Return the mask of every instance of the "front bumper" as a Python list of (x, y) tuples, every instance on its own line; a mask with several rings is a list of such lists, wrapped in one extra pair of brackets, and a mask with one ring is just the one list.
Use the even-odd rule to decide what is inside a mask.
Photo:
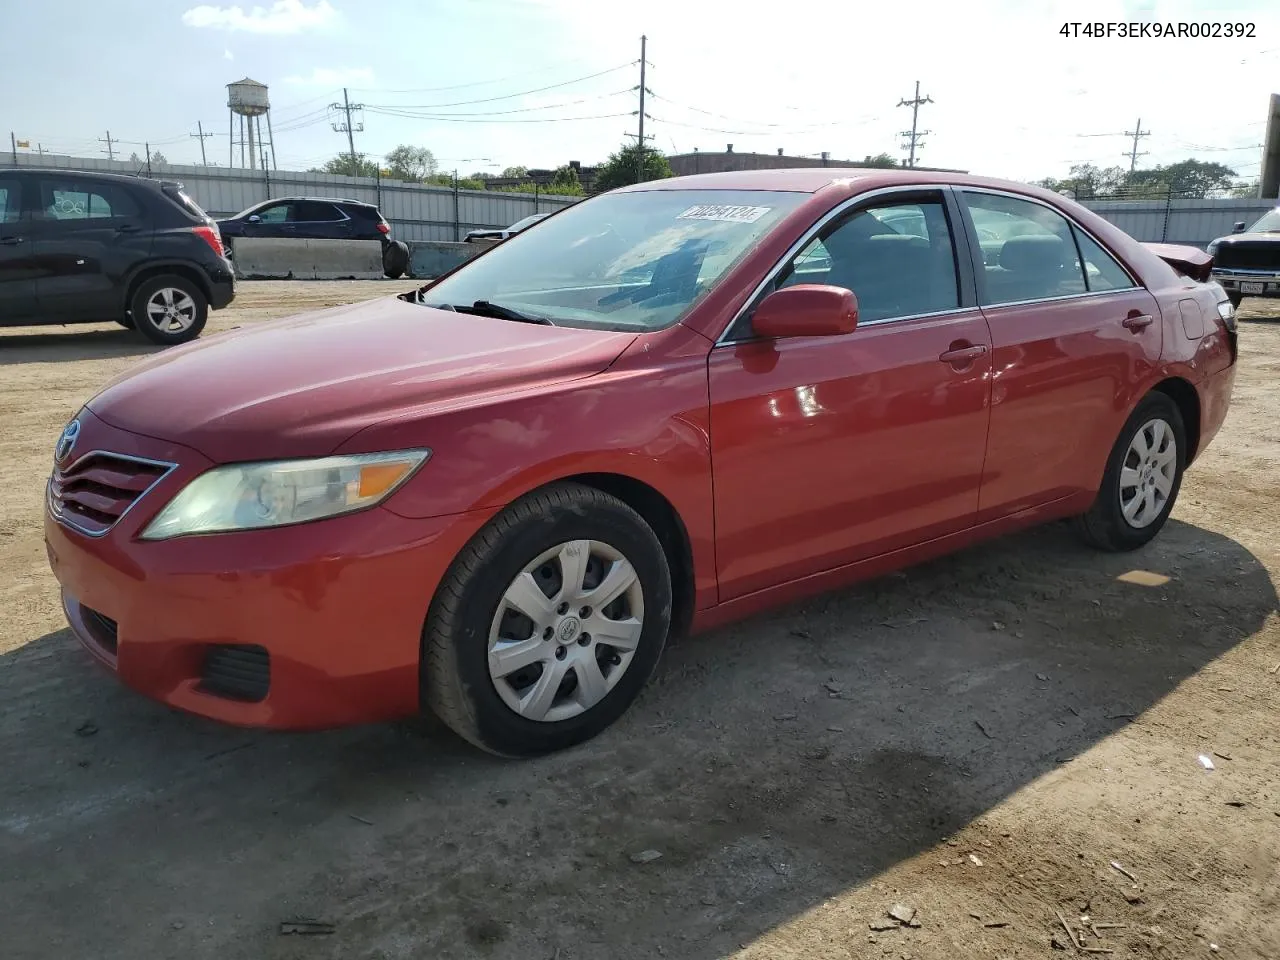
[(1280, 297), (1280, 271), (1268, 270), (1262, 271), (1225, 268), (1216, 268), (1211, 271), (1211, 280), (1218, 282), (1228, 293), (1238, 293), (1247, 296)]
[[(420, 638), (430, 600), (450, 561), (493, 511), (410, 521), (381, 508), (294, 527), (143, 542), (136, 537), (164, 503), (208, 462), (192, 451), (118, 431), (85, 412), (81, 414), (83, 449), (108, 449), (180, 464), (101, 537), (89, 537), (62, 524), (46, 509), (45, 536), (51, 567), (61, 586), (67, 621), (83, 645), (127, 686), (175, 708), (236, 725), (299, 729), (325, 728), (406, 717), (419, 711)], [(250, 684), (263, 683), (257, 694), (229, 694), (216, 680), (248, 670)]]

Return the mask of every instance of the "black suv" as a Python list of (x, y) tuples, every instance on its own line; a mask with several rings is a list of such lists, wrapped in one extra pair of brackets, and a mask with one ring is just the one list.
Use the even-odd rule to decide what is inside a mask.
[(409, 256), (406, 244), (390, 240), (391, 227), (376, 205), (350, 199), (293, 197), (267, 200), (250, 207), (233, 217), (219, 219), (217, 223), (224, 238), (248, 238), (346, 240), (376, 240), (382, 242), (384, 270), (389, 277), (398, 278), (407, 270)]
[(181, 184), (122, 175), (48, 169), (0, 169), (0, 326), (115, 321), (164, 346), (196, 339), (205, 325), (209, 309), (221, 309), (234, 299), (234, 277), (216, 225), (184, 191)]
[(1244, 296), (1256, 296), (1280, 298), (1280, 207), (1265, 214), (1246, 231), (1244, 221), (1235, 223), (1235, 234), (1212, 241), (1206, 249), (1213, 258), (1211, 277), (1222, 285), (1233, 305), (1237, 307)]

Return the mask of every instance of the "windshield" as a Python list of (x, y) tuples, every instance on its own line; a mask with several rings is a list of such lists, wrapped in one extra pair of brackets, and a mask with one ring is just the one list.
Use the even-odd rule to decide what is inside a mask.
[(509, 226), (507, 230), (514, 231), (522, 230), (544, 218), (550, 214), (535, 214), (522, 219)]
[(1280, 207), (1269, 212), (1262, 217), (1251, 227), (1249, 232), (1280, 232)]
[(425, 291), (420, 300), (430, 306), (470, 306), (482, 301), (567, 326), (640, 331), (661, 329), (680, 320), (702, 296), (784, 216), (800, 205), (809, 194), (789, 192), (702, 190), (659, 190), (605, 195), (573, 205), (542, 223), (537, 231), (519, 233)]

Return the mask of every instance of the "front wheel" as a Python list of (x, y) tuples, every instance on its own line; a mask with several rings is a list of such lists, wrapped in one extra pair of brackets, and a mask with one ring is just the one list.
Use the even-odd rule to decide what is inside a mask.
[(143, 282), (134, 293), (131, 303), (130, 315), (136, 329), (149, 340), (160, 345), (174, 345), (187, 342), (199, 336), (207, 321), (208, 305), (206, 297), (196, 284), (181, 276), (170, 274), (151, 278)]
[(1139, 403), (1122, 429), (1110, 456), (1096, 500), (1088, 512), (1075, 520), (1077, 529), (1087, 543), (1100, 549), (1117, 552), (1137, 549), (1152, 540), (1166, 522), (1178, 495), (1186, 462), (1187, 441), (1183, 419), (1176, 403), (1164, 393), (1152, 392)]
[(424, 632), (422, 658), (424, 700), (456, 732), (479, 747), (501, 756), (535, 756), (572, 746), (597, 735), (622, 715), (649, 679), (665, 644), (671, 620), (671, 576), (659, 538), (637, 513), (621, 501), (593, 488), (567, 482), (533, 493), (509, 506), (478, 533), (454, 562), (436, 593)]

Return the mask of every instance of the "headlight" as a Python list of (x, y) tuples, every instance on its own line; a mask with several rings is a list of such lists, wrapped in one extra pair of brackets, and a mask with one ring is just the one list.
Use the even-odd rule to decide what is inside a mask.
[(1215, 240), (1209, 243), (1206, 248), (1206, 252), (1211, 256), (1215, 256), (1221, 241)]
[(217, 467), (195, 478), (176, 495), (143, 531), (142, 539), (159, 540), (186, 535), (281, 526), (326, 518), (366, 508), (383, 500), (406, 481), (431, 456), (428, 449), (384, 453), (229, 465)]

